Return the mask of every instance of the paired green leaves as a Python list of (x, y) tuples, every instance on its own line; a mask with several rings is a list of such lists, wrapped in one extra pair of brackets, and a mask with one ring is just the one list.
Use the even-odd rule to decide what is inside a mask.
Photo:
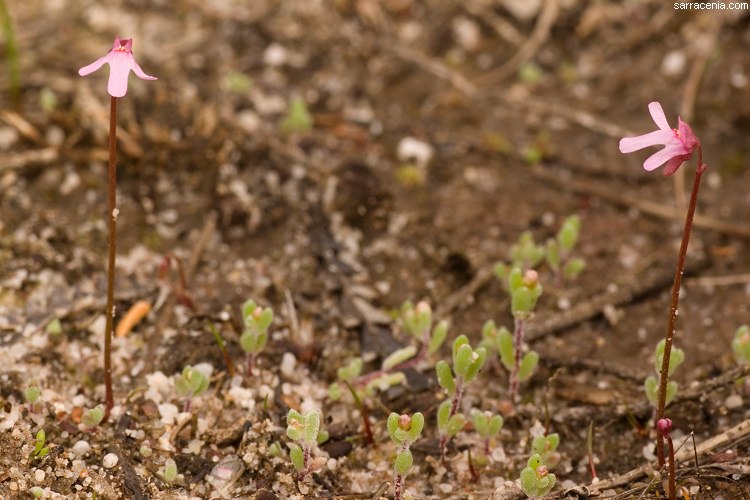
[(537, 436), (532, 442), (532, 453), (541, 457), (544, 466), (551, 467), (557, 464), (560, 460), (560, 456), (556, 451), (559, 444), (559, 436), (557, 433), (553, 433), (546, 436)]
[[(658, 404), (658, 386), (659, 384), (657, 376), (649, 376), (644, 383), (644, 387), (648, 400), (654, 405)], [(670, 376), (674, 371), (684, 360), (684, 351), (673, 346), (670, 353), (670, 359), (668, 372)], [(661, 340), (657, 345), (654, 358), (654, 365), (655, 371), (659, 376), (664, 357), (665, 340)], [(669, 405), (675, 397), (678, 387), (677, 383), (670, 380), (667, 384), (665, 406)]]
[(321, 410), (317, 409), (310, 410), (301, 415), (297, 410), (290, 409), (287, 418), (287, 428), (286, 432), (288, 437), (299, 444), (294, 446), (290, 449), (290, 456), (293, 465), (299, 472), (300, 479), (320, 468), (325, 460), (310, 460), (310, 451), (316, 444), (320, 444), (328, 440), (329, 436), (328, 432), (320, 429), (322, 414)]
[(263, 308), (259, 306), (252, 300), (248, 300), (243, 304), (242, 309), (243, 323), (245, 328), (240, 338), (240, 342), (243, 349), (246, 353), (255, 354), (263, 350), (268, 340), (268, 330), (274, 318), (274, 314), (272, 308)]
[(174, 380), (175, 390), (181, 395), (190, 398), (203, 394), (209, 386), (210, 382), (210, 365), (203, 364), (196, 367), (186, 366), (181, 374), (174, 376)]
[(502, 416), (498, 415), (494, 415), (490, 412), (483, 412), (476, 410), (472, 413), (472, 423), (476, 432), (481, 436), (488, 439), (498, 435), (504, 423)]
[(396, 445), (408, 447), (419, 438), (424, 426), (424, 417), (422, 413), (418, 412), (410, 417), (407, 415), (400, 415), (394, 412), (390, 414), (387, 423), (388, 432), (392, 440)]
[(446, 400), (439, 406), (437, 414), (438, 426), (439, 431), (449, 437), (452, 437), (462, 430), (466, 423), (466, 419), (462, 413), (456, 413), (450, 417), (452, 402), (451, 400)]
[(523, 491), (531, 498), (540, 499), (547, 495), (554, 486), (556, 479), (555, 475), (548, 472), (547, 466), (543, 465), (542, 456), (535, 454), (530, 457), (527, 463), (527, 467), (523, 469), (520, 475), (521, 483)]

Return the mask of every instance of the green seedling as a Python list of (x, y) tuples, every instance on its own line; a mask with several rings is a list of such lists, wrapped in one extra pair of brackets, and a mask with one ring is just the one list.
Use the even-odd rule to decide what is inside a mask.
[(176, 391), (181, 395), (185, 397), (184, 412), (190, 412), (192, 398), (199, 396), (206, 392), (209, 386), (212, 369), (211, 365), (205, 364), (196, 365), (196, 367), (186, 366), (181, 374), (174, 376), (174, 383)]
[(410, 301), (406, 301), (401, 307), (401, 316), (404, 330), (418, 340), (422, 344), (418, 351), (411, 345), (398, 350), (387, 357), (383, 362), (380, 369), (361, 377), (346, 379), (356, 388), (386, 388), (402, 382), (405, 377), (400, 372), (416, 365), (439, 350), (447, 335), (448, 325), (446, 321), (440, 321), (433, 327), (432, 309), (427, 302), (421, 301), (415, 306)]
[[(658, 400), (658, 393), (659, 381), (657, 377), (660, 376), (660, 367), (662, 366), (665, 347), (665, 340), (661, 340), (658, 344), (655, 351), (655, 369), (657, 376), (649, 376), (645, 381), (644, 385), (647, 397), (652, 404), (656, 407)], [(670, 354), (669, 371), (670, 376), (674, 371), (684, 360), (684, 351), (673, 347)], [(678, 387), (677, 383), (673, 381), (668, 381), (666, 392), (665, 406), (669, 405), (676, 395)]]
[(37, 413), (37, 410), (41, 411), (41, 403), (37, 403), (39, 397), (41, 393), (39, 386), (39, 383), (37, 379), (32, 379), (28, 384), (24, 392), (25, 398), (29, 405), (29, 411), (32, 413)]
[(244, 330), (240, 340), (241, 346), (247, 355), (246, 360), (246, 376), (250, 376), (256, 356), (264, 349), (268, 339), (268, 330), (274, 318), (274, 314), (271, 308), (263, 308), (259, 306), (252, 300), (248, 300), (243, 304), (242, 311)]
[(82, 415), (81, 420), (82, 423), (86, 428), (89, 432), (93, 432), (102, 421), (104, 417), (105, 408), (101, 404), (96, 407), (88, 410)]
[(472, 349), (465, 335), (461, 335), (453, 343), (453, 370), (443, 359), (436, 364), (436, 370), (439, 383), (451, 398), (443, 402), (440, 406), (437, 413), (438, 425), (440, 435), (441, 461), (444, 460), (446, 447), (450, 438), (456, 435), (463, 427), (466, 421), (465, 417), (458, 411), (465, 386), (472, 382), (478, 374), (486, 360), (486, 351), (483, 347), (479, 347), (475, 350)]
[(736, 360), (738, 364), (750, 364), (750, 326), (746, 325), (742, 325), (737, 330), (732, 343), (732, 347)]
[(310, 131), (313, 125), (313, 116), (309, 113), (305, 100), (300, 97), (296, 97), (291, 100), (287, 114), (283, 118), (280, 124), (281, 130), (285, 135), (290, 135), (296, 133), (304, 133)]
[(556, 450), (559, 444), (559, 436), (557, 433), (553, 433), (546, 436), (537, 436), (532, 442), (532, 453), (541, 456), (543, 465), (550, 467), (554, 467), (560, 460), (560, 454)]
[(46, 456), (49, 452), (49, 445), (45, 446), (46, 440), (46, 434), (44, 430), (40, 429), (36, 435), (35, 447), (29, 457), (30, 460)]
[(546, 251), (546, 260), (549, 267), (555, 274), (555, 284), (558, 288), (562, 287), (565, 278), (575, 278), (585, 267), (585, 262), (579, 258), (571, 258), (571, 254), (578, 240), (580, 229), (580, 217), (573, 215), (565, 219), (562, 226), (555, 239), (548, 240)]
[(510, 252), (511, 264), (507, 265), (500, 262), (495, 264), (494, 268), (494, 272), (497, 278), (502, 282), (506, 282), (509, 278), (511, 271), (515, 268), (520, 268), (522, 272), (535, 268), (545, 259), (546, 249), (544, 245), (536, 245), (532, 232), (526, 231), (521, 234), (517, 243), (511, 246)]
[(478, 410), (474, 410), (472, 414), (472, 423), (476, 432), (484, 439), (484, 453), (488, 458), (490, 455), (490, 446), (491, 440), (497, 436), (502, 428), (504, 421), (500, 415), (494, 415), (488, 411), (482, 412)]
[(177, 479), (178, 475), (178, 471), (176, 463), (172, 458), (168, 458), (165, 463), (164, 470), (162, 476), (166, 482), (173, 483)]
[[(503, 364), (510, 372), (510, 401), (515, 402), (520, 381), (528, 379), (537, 365), (540, 356), (534, 351), (530, 351), (522, 356), (523, 339), (526, 323), (531, 316), (538, 300), (542, 293), (542, 287), (539, 282), (538, 273), (530, 269), (523, 274), (520, 267), (513, 267), (508, 276), (508, 287), (511, 297), (511, 309), (515, 322), (515, 327), (513, 337), (506, 328), (500, 329), (495, 335), (497, 348)], [(495, 328), (493, 322), (484, 326), (489, 329)]]
[(396, 413), (391, 413), (387, 421), (387, 426), (389, 434), (392, 440), (398, 447), (397, 455), (394, 464), (394, 500), (403, 500), (404, 479), (412, 465), (413, 461), (412, 453), (409, 449), (411, 445), (418, 439), (422, 431), (424, 424), (424, 418), (422, 413), (417, 412), (411, 418), (407, 415), (399, 415)]
[(325, 462), (325, 458), (321, 457), (313, 459), (311, 455), (313, 447), (328, 440), (328, 433), (320, 428), (322, 413), (318, 408), (301, 414), (292, 408), (287, 415), (287, 436), (298, 444), (290, 449), (290, 456), (293, 465), (298, 472), (298, 477), (300, 481), (308, 475), (320, 469)]
[(533, 454), (527, 462), (527, 467), (523, 469), (520, 475), (522, 489), (528, 496), (530, 500), (538, 500), (547, 495), (554, 486), (556, 479), (555, 475), (548, 472), (548, 467), (544, 465), (542, 457), (537, 454)]
[(33, 498), (41, 498), (44, 494), (44, 489), (38, 486), (33, 486), (35, 487), (30, 488), (29, 492), (35, 497)]

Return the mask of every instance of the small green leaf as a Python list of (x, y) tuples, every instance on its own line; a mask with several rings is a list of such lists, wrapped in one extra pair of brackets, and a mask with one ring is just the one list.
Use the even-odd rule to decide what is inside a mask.
[(559, 233), (558, 234), (558, 239), (563, 252), (570, 252), (574, 247), (577, 241), (580, 227), (580, 220), (578, 216), (572, 215), (565, 220)]
[(489, 421), (485, 413), (477, 410), (472, 411), (472, 423), (476, 432), (481, 436), (486, 437), (489, 431)]
[(522, 272), (520, 267), (513, 267), (508, 276), (509, 291), (511, 295), (521, 286), (522, 276), (523, 278)]
[(452, 402), (449, 400), (445, 400), (439, 407), (437, 413), (438, 429), (442, 431), (446, 428), (448, 421), (449, 416)]
[(451, 370), (447, 362), (441, 359), (436, 365), (436, 370), (439, 384), (449, 395), (453, 395), (455, 392), (455, 383), (452, 375)]
[(503, 326), (498, 333), (498, 349), (503, 364), (509, 371), (514, 369), (515, 361), (514, 347), (511, 333)]
[(565, 267), (564, 272), (565, 277), (569, 278), (573, 278), (580, 274), (584, 270), (586, 266), (585, 261), (579, 258), (573, 258), (568, 261)]
[(300, 447), (295, 445), (295, 446), (291, 448), (290, 452), (290, 456), (293, 466), (298, 470), (302, 470), (304, 467), (304, 452)]
[(446, 338), (448, 329), (448, 323), (443, 320), (438, 323), (434, 329), (430, 341), (428, 351), (431, 354), (433, 354), (438, 351), (438, 350)]
[(176, 463), (174, 459), (168, 458), (165, 463), (164, 474), (164, 479), (168, 482), (173, 482), (177, 476), (177, 467)]
[(502, 416), (498, 415), (494, 415), (490, 420), (488, 432), (486, 437), (493, 437), (498, 435), (503, 426), (504, 422)]
[(322, 444), (329, 440), (330, 436), (329, 432), (325, 430), (320, 430), (318, 433), (316, 440), (317, 444)]
[(329, 398), (333, 401), (338, 401), (341, 397), (341, 390), (340, 386), (336, 383), (332, 383), (329, 387)]
[(478, 347), (474, 352), (474, 356), (471, 364), (465, 376), (465, 383), (467, 384), (473, 381), (476, 377), (486, 361), (487, 353), (486, 349), (483, 347)]
[(311, 446), (312, 446), (317, 442), (317, 438), (320, 428), (322, 413), (319, 409), (315, 409), (307, 412), (303, 417), (304, 423), (303, 438), (304, 442)]
[(531, 467), (527, 467), (522, 470), (520, 475), (521, 485), (524, 492), (529, 498), (537, 498), (538, 489), (537, 482), (536, 471)]
[(466, 423), (466, 419), (462, 413), (456, 413), (449, 419), (447, 424), (445, 428), (445, 431), (448, 436), (453, 436), (462, 430)]
[(413, 458), (411, 452), (408, 450), (404, 450), (398, 454), (394, 463), (394, 469), (396, 473), (402, 475), (406, 475), (411, 467), (413, 462)]
[(265, 308), (257, 322), (257, 327), (259, 331), (264, 331), (268, 329), (272, 322), (274, 318), (274, 312), (269, 308)]
[(383, 360), (382, 367), (385, 371), (403, 362), (414, 357), (417, 353), (417, 349), (412, 346), (408, 346), (397, 350), (390, 355)]
[(518, 375), (519, 380), (525, 380), (529, 378), (533, 372), (538, 363), (539, 357), (538, 353), (534, 351), (530, 351), (525, 354), (522, 360), (519, 370)]
[(398, 428), (399, 419), (400, 415), (394, 412), (392, 412), (389, 416), (387, 420), (387, 428), (390, 436), (393, 442), (397, 445), (401, 444), (402, 440), (396, 438), (395, 433)]
[(453, 369), (457, 377), (464, 378), (468, 372), (473, 360), (475, 352), (472, 350), (471, 346), (467, 344), (462, 344), (454, 356), (453, 363)]
[(413, 414), (411, 422), (411, 427), (408, 432), (409, 436), (409, 441), (413, 442), (417, 440), (421, 433), (423, 429), (424, 425), (424, 417), (421, 412), (417, 412)]

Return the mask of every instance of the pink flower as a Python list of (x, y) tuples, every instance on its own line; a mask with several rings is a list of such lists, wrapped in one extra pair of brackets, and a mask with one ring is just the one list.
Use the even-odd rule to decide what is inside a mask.
[(113, 48), (103, 57), (91, 64), (80, 69), (78, 73), (83, 77), (97, 70), (107, 62), (110, 66), (110, 74), (108, 84), (108, 93), (114, 97), (122, 97), (127, 93), (129, 71), (132, 70), (139, 78), (147, 80), (156, 80), (157, 78), (145, 74), (139, 65), (135, 61), (132, 51), (132, 39), (121, 40), (116, 36), (114, 42)]
[(690, 159), (693, 153), (700, 145), (699, 141), (692, 132), (691, 128), (678, 117), (678, 129), (670, 129), (661, 105), (657, 102), (650, 102), (649, 107), (650, 113), (659, 130), (640, 136), (621, 139), (619, 146), (621, 153), (630, 153), (654, 145), (662, 145), (666, 147), (648, 158), (643, 165), (647, 171), (652, 171), (667, 162), (663, 175), (669, 176), (675, 173), (682, 163)]

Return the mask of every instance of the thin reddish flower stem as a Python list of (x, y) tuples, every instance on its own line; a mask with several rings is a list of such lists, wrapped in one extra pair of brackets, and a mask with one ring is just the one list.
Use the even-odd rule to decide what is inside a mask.
[(114, 293), (116, 246), (116, 123), (117, 97), (111, 97), (110, 124), (109, 151), (109, 243), (106, 318), (104, 350), (104, 375), (106, 398), (105, 412), (103, 422), (108, 421), (111, 410), (114, 405), (114, 401), (112, 385), (111, 345), (114, 317)]
[[(666, 396), (669, 373), (669, 365), (676, 320), (678, 313), (679, 294), (689, 240), (694, 216), (701, 177), (706, 168), (702, 160), (702, 148), (698, 146), (698, 166), (695, 172), (695, 177), (687, 213), (674, 281), (673, 285), (669, 319), (665, 340), (663, 359), (660, 375), (657, 410), (654, 425), (665, 416)], [(661, 434), (657, 433), (657, 454), (660, 467), (665, 464), (664, 443)]]

